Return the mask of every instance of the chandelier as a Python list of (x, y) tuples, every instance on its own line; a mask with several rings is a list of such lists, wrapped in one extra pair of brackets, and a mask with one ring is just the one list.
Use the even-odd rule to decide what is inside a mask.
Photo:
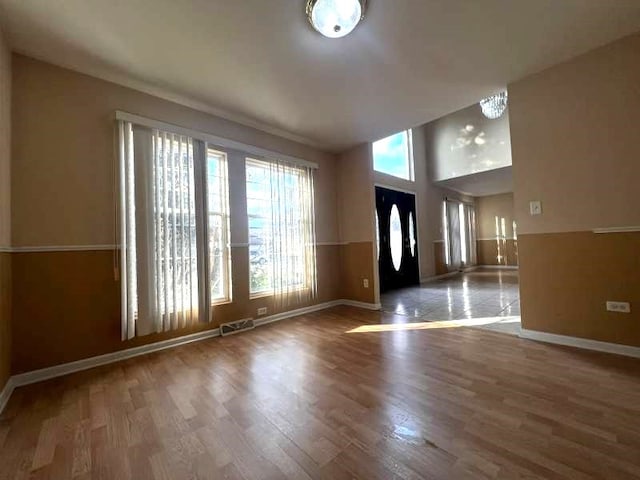
[(479, 102), (482, 112), (487, 118), (492, 119), (496, 119), (500, 117), (505, 111), (507, 106), (508, 96), (507, 91), (504, 91), (488, 97), (484, 99)]
[(338, 38), (343, 37), (352, 32), (364, 16), (366, 4), (366, 0), (308, 0), (306, 8), (307, 17), (312, 26), (321, 34), (329, 38)]

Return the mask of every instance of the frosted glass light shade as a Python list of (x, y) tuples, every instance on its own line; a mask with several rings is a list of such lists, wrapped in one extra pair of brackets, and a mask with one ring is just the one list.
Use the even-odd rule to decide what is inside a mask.
[(308, 0), (307, 5), (307, 12), (308, 18), (313, 27), (323, 35), (329, 38), (338, 38), (346, 36), (353, 31), (362, 18), (364, 14), (366, 0)]

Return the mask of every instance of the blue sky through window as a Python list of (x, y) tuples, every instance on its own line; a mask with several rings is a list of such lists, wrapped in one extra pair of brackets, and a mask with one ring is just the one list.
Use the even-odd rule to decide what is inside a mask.
[(387, 174), (408, 180), (412, 180), (412, 170), (411, 159), (409, 153), (409, 136), (408, 131), (402, 131), (373, 143), (373, 154), (374, 170)]

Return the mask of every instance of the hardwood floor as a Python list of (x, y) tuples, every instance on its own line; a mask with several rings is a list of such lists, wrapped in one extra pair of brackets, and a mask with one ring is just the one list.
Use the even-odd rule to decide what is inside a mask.
[(0, 421), (0, 479), (194, 479), (451, 479), (484, 478), (617, 479), (640, 478), (640, 360), (535, 343), (507, 335), (467, 327), (412, 329), (410, 324), (393, 331), (366, 332), (362, 325), (416, 321), (410, 317), (340, 307), (262, 327), (242, 335), (207, 340), (16, 390)]

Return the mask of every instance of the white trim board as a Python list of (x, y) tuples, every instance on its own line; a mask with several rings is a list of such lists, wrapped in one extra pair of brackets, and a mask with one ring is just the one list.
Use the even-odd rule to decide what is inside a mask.
[(379, 303), (367, 303), (358, 301), (343, 299), (338, 301), (340, 305), (350, 306), (359, 308), (371, 310), (380, 310), (383, 306)]
[[(96, 367), (179, 346), (220, 336), (219, 328), (213, 329), (146, 345), (109, 353), (84, 359), (11, 376), (0, 394), (0, 412), (1, 414), (15, 388), (47, 380)], [(259, 318), (254, 320), (256, 326), (261, 326), (289, 318), (341, 305), (345, 305), (372, 310), (379, 310), (382, 305), (361, 302), (344, 299), (340, 299)]]
[(476, 238), (477, 241), (489, 241), (508, 240), (517, 240), (517, 238), (515, 237), (488, 237), (484, 238)]
[(508, 265), (477, 265), (476, 268), (492, 269), (499, 270), (518, 270), (520, 266)]
[(640, 358), (640, 347), (631, 346), (611, 343), (576, 337), (555, 334), (533, 330), (529, 330), (522, 328), (519, 335), (521, 338), (543, 342), (608, 353), (632, 357), (636, 358)]
[(46, 252), (55, 252), (78, 251), (96, 251), (115, 250), (119, 247), (112, 244), (103, 244), (101, 245), (74, 245), (40, 246), (29, 246), (13, 247), (10, 249), (11, 253), (23, 253)]
[(120, 120), (143, 126), (188, 136), (207, 142), (219, 147), (235, 150), (238, 150), (250, 155), (266, 158), (275, 158), (283, 160), (287, 162), (311, 168), (318, 169), (318, 164), (299, 158), (265, 149), (233, 140), (220, 137), (207, 133), (176, 125), (148, 118), (138, 115), (117, 110), (115, 113), (116, 120)]
[(12, 376), (14, 387), (18, 387), (31, 384), (69, 374), (112, 363), (142, 355), (210, 338), (216, 337), (220, 335), (219, 328), (205, 331), (137, 347), (127, 349), (63, 364), (32, 371)]
[[(0, 253), (28, 253), (51, 252), (86, 251), (110, 251), (119, 249), (120, 247), (114, 244), (97, 244), (95, 245), (55, 245), (33, 246), (4, 247), (0, 245)], [(328, 246), (347, 245), (347, 242), (317, 242), (315, 246)], [(228, 247), (235, 248), (248, 247), (250, 243), (230, 243)]]
[[(375, 182), (373, 187), (380, 187), (385, 189), (413, 195), (417, 198), (417, 192), (416, 190), (412, 190), (405, 188), (393, 186), (388, 184), (384, 184), (379, 182)], [(408, 182), (414, 183), (415, 182), (403, 179), (402, 178), (403, 181)], [(375, 172), (378, 173), (383, 173), (381, 172)]]
[(625, 233), (640, 232), (640, 226), (627, 226), (623, 227), (617, 227), (597, 228), (592, 230), (592, 232), (597, 234), (616, 233)]
[(4, 387), (0, 393), (0, 414), (3, 412), (12, 394), (15, 387), (13, 380), (13, 377), (10, 377)]

